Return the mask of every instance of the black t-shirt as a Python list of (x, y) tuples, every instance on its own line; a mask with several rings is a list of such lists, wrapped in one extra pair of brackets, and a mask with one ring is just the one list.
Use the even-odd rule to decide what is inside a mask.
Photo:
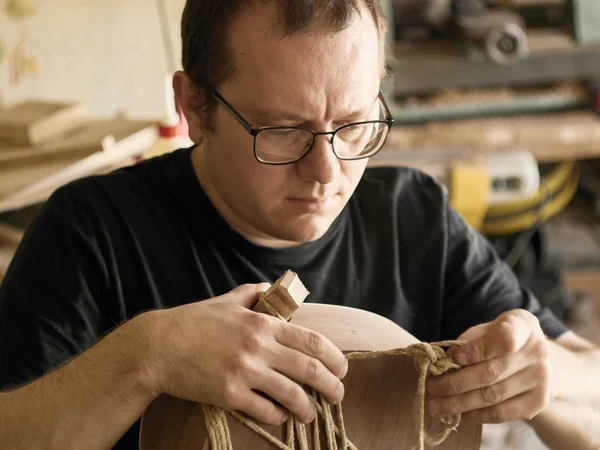
[[(350, 201), (323, 238), (289, 249), (264, 248), (254, 245), (232, 230), (216, 211), (198, 183), (190, 161), (189, 148), (109, 174), (80, 180), (56, 191), (29, 228), (0, 289), (0, 389), (32, 380), (93, 345), (102, 335), (141, 311), (174, 306), (220, 295), (241, 284), (276, 280), (287, 268), (297, 272), (310, 292), (307, 302), (336, 304), (365, 309), (389, 318), (424, 342), (455, 338), (467, 328), (491, 320), (503, 312), (515, 308), (525, 308), (537, 315), (546, 334), (555, 339), (566, 329), (548, 310), (542, 308), (529, 292), (521, 287), (508, 267), (501, 262), (485, 239), (466, 225), (449, 204), (444, 188), (425, 174), (406, 168), (368, 168)], [(127, 434), (116, 448), (137, 449), (137, 424)]]

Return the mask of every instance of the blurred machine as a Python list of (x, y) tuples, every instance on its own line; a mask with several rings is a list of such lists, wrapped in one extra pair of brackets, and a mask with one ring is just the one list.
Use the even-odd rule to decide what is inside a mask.
[[(595, 146), (595, 131), (581, 134), (582, 125), (573, 125), (572, 130), (557, 126), (566, 121), (562, 117), (554, 115), (555, 125), (522, 127), (522, 115), (534, 115), (548, 119), (553, 113), (592, 108), (596, 113), (600, 108), (600, 0), (381, 0), (389, 21), (387, 62), (389, 75), (384, 86), (396, 123), (389, 142), (392, 147), (403, 147), (402, 158), (408, 165), (453, 167), (448, 187), (454, 186), (453, 199), (467, 211), (475, 202), (471, 189), (462, 189), (458, 196), (458, 173), (467, 173), (456, 169), (458, 161), (464, 164), (464, 154), (479, 154), (479, 169), (487, 174), (487, 196), (478, 199), (477, 208), (485, 210), (516, 202), (526, 202), (540, 195), (541, 179), (536, 158), (527, 152), (570, 139), (567, 149), (572, 152), (575, 132), (580, 146)], [(481, 213), (465, 214), (473, 225), (495, 234), (519, 231), (516, 222), (525, 227), (531, 220), (516, 221), (510, 226), (485, 225)], [(415, 126), (442, 121), (447, 124), (435, 143), (429, 128), (425, 127), (421, 136), (406, 149), (409, 134), (418, 135)], [(465, 120), (486, 117), (513, 116), (513, 123), (489, 122), (484, 128), (464, 126)], [(480, 148), (461, 148), (459, 142), (472, 143)], [(419, 148), (427, 141), (427, 155)], [(487, 212), (488, 219), (493, 216), (493, 209)], [(592, 113), (589, 122), (597, 122)], [(490, 138), (495, 144), (489, 147)], [(589, 123), (589, 130), (596, 129)]]
[(487, 2), (480, 0), (433, 0), (417, 2), (408, 0), (395, 0), (394, 5), (394, 31), (398, 39), (418, 40), (428, 35), (433, 36), (450, 38), (471, 48), (479, 50), (491, 61), (501, 65), (514, 63), (528, 54), (527, 38), (525, 32), (526, 27), (524, 17), (510, 10), (490, 7)]
[[(390, 22), (388, 64), (390, 72), (386, 93), (397, 100), (396, 116), (401, 123), (409, 123), (486, 115), (549, 112), (591, 105), (597, 111), (600, 107), (600, 2), (596, 0), (383, 0)], [(454, 101), (450, 104), (436, 103), (436, 108), (427, 107), (427, 98), (448, 90), (475, 90), (483, 90), (486, 94), (474, 104)], [(509, 99), (501, 95), (494, 99), (493, 90), (507, 88), (521, 91)], [(563, 83), (575, 84), (583, 89), (556, 89)]]

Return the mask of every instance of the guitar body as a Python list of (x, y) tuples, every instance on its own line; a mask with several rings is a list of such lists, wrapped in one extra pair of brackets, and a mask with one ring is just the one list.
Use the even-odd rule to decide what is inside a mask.
[[(378, 356), (374, 358), (350, 360), (348, 373), (344, 381), (346, 395), (342, 404), (347, 438), (360, 450), (417, 449), (419, 440), (417, 430), (418, 405), (417, 390), (418, 373), (412, 357), (397, 355), (393, 356)], [(362, 310), (330, 305), (311, 304), (307, 303), (297, 310), (291, 322), (323, 334), (344, 352), (365, 351), (371, 352), (403, 348), (420, 341), (386, 318)], [(140, 450), (212, 450), (210, 444), (201, 405), (162, 394), (149, 406), (142, 419)], [(227, 415), (234, 450), (275, 449), (279, 448), (231, 416)], [(442, 443), (434, 448), (442, 450), (473, 450), (481, 448), (481, 425), (462, 424)], [(285, 443), (286, 426), (258, 425)], [(438, 421), (425, 417), (425, 430), (433, 436), (443, 429)], [(321, 449), (327, 449), (323, 422), (319, 427), (321, 439)], [(310, 443), (312, 443), (312, 425), (306, 427)]]

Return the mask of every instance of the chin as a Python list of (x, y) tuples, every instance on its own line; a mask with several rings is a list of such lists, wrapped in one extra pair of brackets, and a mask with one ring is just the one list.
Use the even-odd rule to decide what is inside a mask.
[(312, 218), (306, 221), (301, 219), (294, 221), (285, 236), (284, 239), (300, 243), (305, 243), (314, 241), (322, 237), (329, 229), (335, 218), (321, 217), (316, 219)]

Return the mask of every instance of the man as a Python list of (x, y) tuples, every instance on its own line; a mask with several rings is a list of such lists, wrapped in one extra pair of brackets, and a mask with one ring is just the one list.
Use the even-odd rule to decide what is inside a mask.
[[(27, 233), (0, 292), (0, 387), (0, 448), (137, 448), (137, 420), (152, 400), (161, 393), (244, 411), (266, 423), (283, 423), (289, 410), (308, 423), (315, 413), (300, 384), (309, 384), (335, 402), (342, 400), (345, 358), (326, 338), (249, 310), (258, 294), (287, 269), (295, 270), (311, 292), (310, 300), (367, 309), (388, 317), (425, 342), (461, 336), (468, 342), (453, 356), (467, 368), (430, 381), (428, 411), (432, 416), (463, 412), (463, 420), (484, 423), (528, 418), (544, 434), (555, 419), (550, 399), (565, 399), (576, 405), (599, 405), (600, 393), (582, 389), (584, 372), (593, 380), (600, 376), (599, 351), (569, 331), (522, 289), (481, 236), (469, 229), (448, 205), (444, 190), (430, 178), (408, 169), (365, 169), (368, 158), (382, 146), (391, 119), (379, 91), (382, 69), (383, 20), (377, 0), (296, 0), (261, 2), (189, 0), (183, 15), (183, 66), (173, 82), (197, 146), (105, 176), (80, 181), (57, 191)], [(284, 407), (278, 406), (255, 392), (261, 390)]]

